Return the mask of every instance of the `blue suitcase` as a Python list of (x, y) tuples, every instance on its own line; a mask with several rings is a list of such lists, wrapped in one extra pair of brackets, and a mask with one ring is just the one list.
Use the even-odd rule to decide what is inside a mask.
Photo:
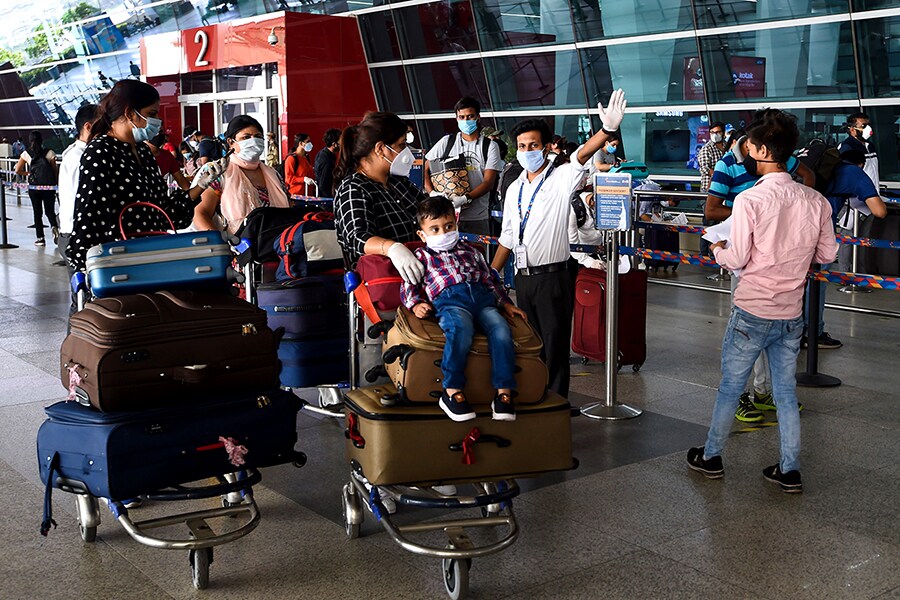
[[(292, 393), (276, 389), (256, 393), (236, 393), (227, 398), (210, 399), (186, 406), (137, 412), (104, 413), (74, 402), (59, 402), (44, 409), (48, 418), (40, 427), (36, 438), (40, 477), (46, 486), (50, 479), (52, 487), (119, 500), (131, 498), (167, 487), (250, 468), (259, 468), (290, 462), (300, 457), (294, 448), (297, 441), (296, 416), (303, 402)], [(221, 438), (242, 446), (248, 451), (243, 456), (246, 465), (234, 466)]]
[(112, 242), (92, 247), (87, 251), (86, 268), (91, 292), (96, 297), (106, 297), (174, 289), (205, 289), (216, 288), (227, 289), (234, 280), (236, 273), (231, 267), (233, 252), (220, 231), (206, 231), (153, 236)]
[(324, 337), (283, 338), (279, 345), (278, 356), (281, 364), (280, 381), (282, 386), (297, 388), (345, 382), (349, 376), (349, 341), (347, 336), (336, 338), (332, 335)]

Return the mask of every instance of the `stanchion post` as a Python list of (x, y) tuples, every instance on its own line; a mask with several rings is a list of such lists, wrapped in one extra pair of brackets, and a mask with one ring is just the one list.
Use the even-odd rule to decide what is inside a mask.
[(0, 183), (0, 249), (11, 249), (18, 248), (18, 246), (8, 242), (7, 222), (6, 213), (6, 186)]
[[(871, 293), (871, 288), (850, 284), (837, 289), (843, 293)], [(853, 273), (859, 273), (858, 264), (858, 245), (854, 244), (851, 248), (851, 268)], [(848, 207), (848, 209), (852, 211), (853, 221), (852, 234), (855, 239), (859, 234), (859, 210)]]
[[(841, 385), (841, 380), (835, 377), (818, 372), (818, 325), (820, 317), (819, 305), (821, 296), (821, 286), (819, 281), (815, 279), (810, 279), (808, 287), (807, 336), (807, 363), (806, 372), (796, 374), (797, 384), (804, 387), (833, 387)], [(821, 265), (816, 265), (817, 270)]]

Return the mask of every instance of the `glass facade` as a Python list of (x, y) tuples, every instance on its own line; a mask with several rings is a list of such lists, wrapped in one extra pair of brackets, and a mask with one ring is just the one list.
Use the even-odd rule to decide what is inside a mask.
[[(847, 114), (862, 110), (873, 118), (883, 180), (900, 182), (900, 10), (897, 0), (599, 0), (321, 0), (63, 0), (47, 3), (13, 0), (0, 4), (0, 19), (8, 24), (0, 34), (0, 77), (19, 76), (19, 87), (3, 85), (6, 101), (22, 98), (22, 114), (43, 114), (42, 127), (61, 133), (60, 147), (71, 134), (73, 114), (83, 102), (96, 102), (117, 79), (141, 76), (138, 50), (140, 37), (251, 17), (279, 10), (354, 15), (359, 22), (379, 109), (395, 111), (414, 124), (418, 143), (428, 146), (454, 127), (452, 108), (460, 96), (471, 95), (482, 101), (485, 122), (508, 132), (520, 118), (541, 117), (570, 140), (582, 140), (599, 126), (594, 108), (616, 88), (626, 89), (630, 113), (623, 126), (623, 148), (628, 158), (646, 161), (654, 172), (692, 174), (692, 158), (711, 118), (740, 126), (762, 105), (780, 106), (798, 115), (806, 137), (816, 135), (836, 142), (845, 135), (842, 125)], [(272, 69), (247, 67), (211, 74), (183, 75), (181, 94), (246, 91), (264, 96), (272, 81)]]

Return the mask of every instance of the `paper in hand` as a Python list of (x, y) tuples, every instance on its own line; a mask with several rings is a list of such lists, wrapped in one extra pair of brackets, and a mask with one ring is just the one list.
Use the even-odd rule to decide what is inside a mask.
[(707, 227), (705, 232), (701, 237), (713, 244), (723, 240), (728, 248), (731, 236), (731, 216), (728, 219), (718, 224)]

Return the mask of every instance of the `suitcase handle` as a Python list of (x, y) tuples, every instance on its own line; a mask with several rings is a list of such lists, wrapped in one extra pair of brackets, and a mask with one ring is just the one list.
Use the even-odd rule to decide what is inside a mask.
[[(128, 238), (127, 234), (125, 233), (123, 221), (124, 215), (128, 209), (139, 206), (147, 206), (155, 209), (162, 213), (166, 220), (169, 224), (172, 231), (176, 230), (173, 222), (167, 213), (160, 207), (154, 203), (143, 201), (131, 203), (123, 207), (119, 214), (118, 221), (120, 234), (122, 240), (127, 240)], [(162, 235), (166, 232), (144, 232), (137, 235)]]
[[(511, 446), (512, 442), (508, 439), (492, 434), (482, 434), (471, 443), (477, 444), (488, 443), (494, 443), (500, 448), (505, 448)], [(455, 452), (463, 452), (464, 441), (454, 443), (449, 445), (449, 450)]]
[(209, 365), (187, 365), (174, 368), (173, 380), (187, 384), (198, 384), (207, 381), (210, 377), (213, 371), (209, 367)]

